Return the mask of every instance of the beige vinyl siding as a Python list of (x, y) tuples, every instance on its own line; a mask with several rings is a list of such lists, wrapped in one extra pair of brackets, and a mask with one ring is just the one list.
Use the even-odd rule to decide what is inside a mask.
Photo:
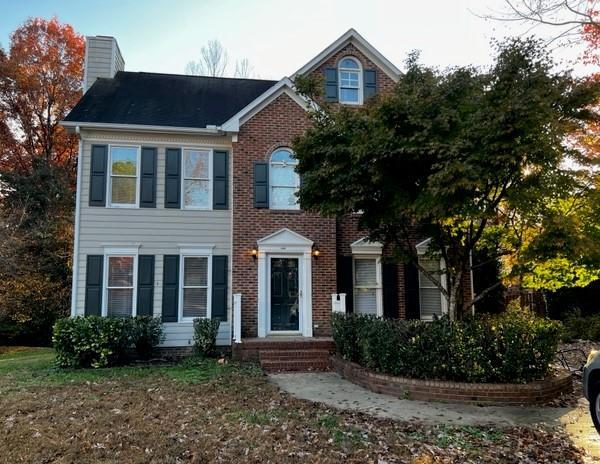
[[(230, 149), (226, 138), (158, 135), (111, 132), (87, 132), (83, 134), (83, 145), (81, 191), (81, 211), (79, 230), (79, 245), (76, 310), (78, 314), (84, 314), (85, 294), (86, 256), (90, 254), (104, 254), (104, 246), (126, 246), (139, 245), (139, 254), (155, 255), (154, 315), (161, 316), (162, 295), (163, 254), (179, 254), (181, 245), (214, 245), (213, 255), (229, 255), (229, 275), (231, 281), (231, 210), (185, 210), (164, 208), (165, 148), (193, 146)], [(91, 148), (93, 144), (107, 145), (114, 144), (127, 144), (157, 147), (157, 189), (156, 208), (114, 208), (89, 206), (89, 191)], [(165, 328), (166, 338), (164, 346), (187, 346), (193, 338), (192, 323), (166, 323)], [(221, 323), (218, 338), (219, 345), (231, 344), (231, 308), (228, 307), (228, 321)], [(228, 300), (231, 307), (231, 290)]]

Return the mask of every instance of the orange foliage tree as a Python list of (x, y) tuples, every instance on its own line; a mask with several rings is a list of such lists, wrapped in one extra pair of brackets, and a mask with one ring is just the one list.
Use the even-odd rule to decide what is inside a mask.
[(12, 34), (8, 52), (0, 48), (0, 225), (0, 345), (7, 343), (45, 344), (49, 342), (52, 324), (56, 318), (68, 314), (70, 294), (74, 193), (77, 159), (77, 138), (67, 133), (59, 124), (81, 96), (85, 47), (83, 37), (75, 32), (70, 25), (62, 24), (56, 19), (30, 18)]
[(30, 173), (35, 158), (42, 158), (52, 165), (62, 166), (69, 170), (74, 181), (77, 152), (77, 141), (75, 137), (66, 133), (59, 123), (82, 95), (82, 83), (85, 45), (83, 36), (75, 32), (69, 24), (61, 24), (57, 19), (30, 18), (12, 34), (9, 51), (0, 50), (0, 172)]

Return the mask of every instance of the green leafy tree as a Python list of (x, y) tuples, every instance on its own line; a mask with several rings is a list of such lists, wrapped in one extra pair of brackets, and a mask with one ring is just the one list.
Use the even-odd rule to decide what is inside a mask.
[[(412, 262), (436, 285), (447, 300), (452, 314), (458, 316), (485, 295), (489, 288), (467, 302), (461, 292), (461, 280), (470, 267), (471, 256), (477, 245), (496, 243), (511, 227), (510, 218), (520, 209), (528, 210), (527, 198), (545, 197), (551, 188), (569, 189), (573, 174), (563, 167), (563, 161), (577, 154), (565, 136), (599, 115), (589, 108), (599, 92), (596, 84), (553, 71), (554, 64), (541, 44), (533, 39), (514, 39), (498, 45), (495, 64), (485, 71), (467, 67), (442, 72), (419, 65), (415, 53), (408, 58), (406, 71), (400, 78), (392, 94), (375, 98), (360, 109), (323, 104), (311, 111), (313, 126), (293, 143), (303, 180), (298, 197), (303, 207), (330, 216), (342, 216), (353, 211), (362, 211), (360, 226), (368, 231), (371, 238), (392, 247), (401, 259)], [(419, 264), (415, 240), (416, 236), (432, 238), (430, 252), (442, 255), (446, 284)], [(315, 80), (304, 78), (297, 80), (298, 90), (317, 100)], [(511, 212), (503, 216), (503, 208)]]

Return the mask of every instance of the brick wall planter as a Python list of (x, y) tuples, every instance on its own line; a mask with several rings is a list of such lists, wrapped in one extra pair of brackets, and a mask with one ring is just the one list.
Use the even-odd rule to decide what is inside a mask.
[(571, 376), (565, 372), (539, 381), (531, 382), (527, 384), (483, 384), (430, 380), (424, 380), (399, 377), (373, 372), (356, 364), (334, 356), (331, 361), (338, 374), (350, 381), (374, 392), (386, 394), (403, 399), (475, 404), (482, 405), (507, 405), (540, 404), (546, 403), (560, 394), (570, 391), (571, 386)]

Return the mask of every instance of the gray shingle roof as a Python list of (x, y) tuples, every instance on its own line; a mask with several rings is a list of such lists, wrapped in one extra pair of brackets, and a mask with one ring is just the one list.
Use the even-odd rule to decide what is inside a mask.
[(85, 94), (64, 120), (72, 122), (86, 122), (203, 128), (209, 125), (219, 126), (276, 83), (276, 81), (252, 79), (222, 78), (137, 72), (118, 72), (113, 79), (98, 79)]

